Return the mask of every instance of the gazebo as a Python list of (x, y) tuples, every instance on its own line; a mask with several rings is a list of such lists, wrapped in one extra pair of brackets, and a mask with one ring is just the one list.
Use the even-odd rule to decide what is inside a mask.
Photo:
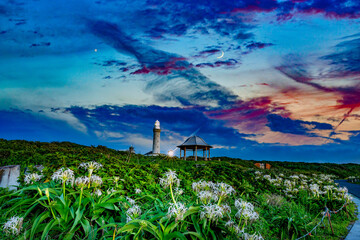
[[(203, 151), (203, 156), (205, 160), (209, 159), (210, 161), (210, 148), (212, 148), (212, 146), (208, 145), (201, 137), (195, 136), (191, 136), (182, 144), (176, 147), (180, 148), (180, 158), (182, 158), (182, 150), (184, 151), (184, 155), (183, 157), (185, 161), (186, 159), (186, 150), (188, 149), (193, 150), (193, 155), (195, 159), (196, 162), (197, 160), (197, 151), (202, 149)], [(207, 153), (208, 150), (208, 155)]]

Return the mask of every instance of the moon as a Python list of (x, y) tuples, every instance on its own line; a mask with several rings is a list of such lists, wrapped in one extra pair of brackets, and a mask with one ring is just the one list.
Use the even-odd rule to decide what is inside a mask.
[(224, 53), (221, 49), (222, 54), (221, 52), (221, 56), (217, 57), (219, 59), (223, 57), (224, 55)]

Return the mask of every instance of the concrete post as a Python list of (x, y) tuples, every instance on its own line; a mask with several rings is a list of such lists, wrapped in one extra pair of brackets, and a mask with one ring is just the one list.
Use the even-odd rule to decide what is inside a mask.
[(197, 146), (195, 146), (195, 161), (197, 161)]

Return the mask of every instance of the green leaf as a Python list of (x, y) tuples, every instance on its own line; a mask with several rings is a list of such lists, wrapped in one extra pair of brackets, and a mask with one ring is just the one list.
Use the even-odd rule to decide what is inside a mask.
[(31, 229), (30, 240), (32, 240), (33, 239), (35, 234), (38, 230), (39, 229), (37, 229), (40, 223), (44, 220), (50, 216), (50, 212), (48, 211), (46, 211), (44, 212), (37, 217), (33, 223), (33, 225)]
[(185, 235), (179, 232), (174, 232), (172, 233), (171, 233), (167, 235), (166, 234), (165, 240), (168, 240), (176, 238), (180, 239), (184, 239), (186, 240), (186, 237), (184, 236)]
[(46, 226), (44, 230), (42, 235), (41, 240), (43, 240), (47, 239), (48, 234), (51, 229), (58, 223), (58, 220), (52, 219)]

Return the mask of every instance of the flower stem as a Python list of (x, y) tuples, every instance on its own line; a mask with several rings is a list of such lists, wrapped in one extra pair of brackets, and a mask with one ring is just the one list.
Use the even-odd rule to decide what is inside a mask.
[(65, 198), (65, 181), (63, 179), (63, 190), (64, 200)]
[(221, 195), (218, 202), (218, 205), (219, 207), (222, 199)]
[(171, 196), (177, 210), (178, 210), (178, 207), (176, 201), (175, 201), (172, 189), (172, 184), (170, 184), (170, 186)]
[(90, 179), (91, 179), (92, 172), (89, 168), (89, 175), (88, 179), (89, 177), (88, 182), (88, 188), (90, 188), (90, 183), (91, 183)]
[(81, 187), (81, 191), (79, 203), (79, 207), (78, 208), (80, 209), (82, 197), (83, 193), (83, 188), (85, 187)]
[(244, 230), (247, 220), (245, 220), (241, 230)]
[(51, 206), (50, 205), (50, 199), (48, 196), (48, 199), (49, 207), (53, 216), (54, 220), (56, 220), (56, 218)]
[(242, 220), (242, 216), (241, 214), (238, 226), (239, 228)]

